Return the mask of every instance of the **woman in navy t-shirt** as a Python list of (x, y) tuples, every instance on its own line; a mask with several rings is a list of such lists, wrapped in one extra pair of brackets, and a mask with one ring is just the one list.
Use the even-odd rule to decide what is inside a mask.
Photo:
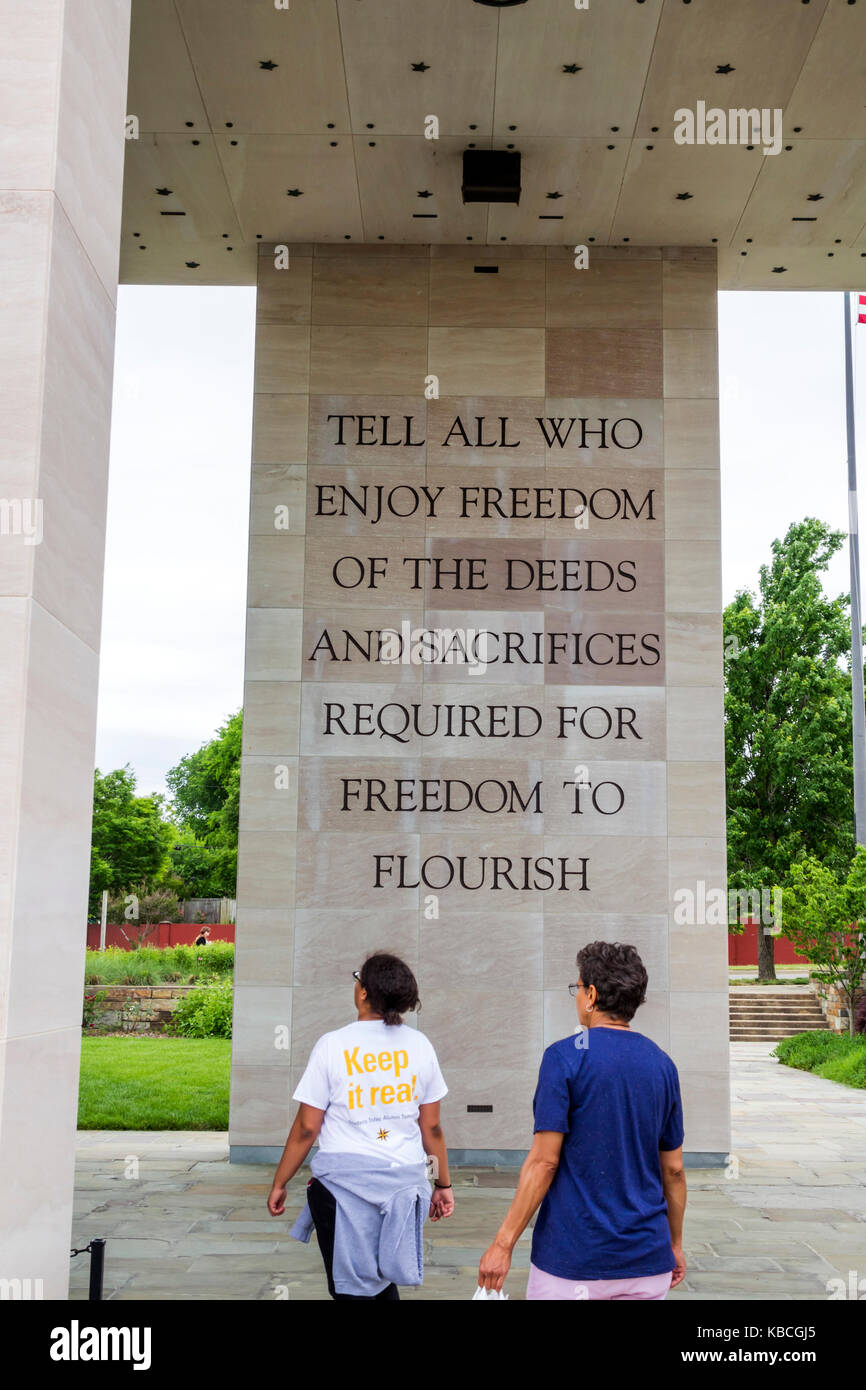
[(634, 946), (595, 941), (578, 952), (579, 981), (571, 987), (583, 1032), (552, 1044), (543, 1055), (534, 1102), (534, 1143), (521, 1172), (515, 1198), (493, 1244), (481, 1259), (479, 1285), (500, 1290), (510, 1267), (514, 1245), (540, 1205), (533, 1240), (527, 1299), (662, 1299), (686, 1274), (681, 1235), (687, 1190), (682, 1161), (683, 1125), (678, 1069), (664, 1051), (646, 1037), (630, 1029), (629, 1022), (645, 999), (647, 974)]

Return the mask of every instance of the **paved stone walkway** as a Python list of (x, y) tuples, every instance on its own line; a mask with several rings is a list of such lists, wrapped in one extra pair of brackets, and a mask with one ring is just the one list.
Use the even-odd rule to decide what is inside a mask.
[[(732, 1044), (733, 1161), (727, 1177), (723, 1170), (690, 1170), (686, 1231), (687, 1279), (671, 1299), (827, 1299), (830, 1279), (866, 1278), (866, 1094), (781, 1066), (770, 1054), (773, 1044), (737, 1043)], [(82, 1132), (79, 1136), (73, 1245), (81, 1246), (98, 1234), (107, 1239), (105, 1296), (117, 1299), (327, 1299), (324, 1277), (315, 1243), (306, 1248), (288, 1238), (289, 1220), (273, 1220), (264, 1208), (273, 1168), (229, 1165), (224, 1133), (151, 1133), (137, 1132)], [(464, 1168), (453, 1173), (457, 1209), (449, 1222), (428, 1226), (423, 1289), (402, 1291), (405, 1299), (467, 1299), (473, 1294), (479, 1256), (492, 1238), (513, 1194), (515, 1172)], [(507, 1289), (513, 1299), (524, 1297), (529, 1259), (529, 1232), (518, 1247)], [(72, 1299), (87, 1298), (88, 1256), (72, 1260)], [(288, 1191), (291, 1221), (303, 1203), (304, 1182), (296, 1178)]]

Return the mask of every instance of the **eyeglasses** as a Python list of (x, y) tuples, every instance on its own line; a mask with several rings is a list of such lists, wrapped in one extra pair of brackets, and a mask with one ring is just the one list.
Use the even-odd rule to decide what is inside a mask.
[(573, 984), (569, 984), (568, 989), (571, 997), (575, 997), (578, 991), (581, 986), (581, 982), (579, 981)]
[(361, 981), (360, 972), (356, 970), (352, 972), (354, 980), (360, 983)]

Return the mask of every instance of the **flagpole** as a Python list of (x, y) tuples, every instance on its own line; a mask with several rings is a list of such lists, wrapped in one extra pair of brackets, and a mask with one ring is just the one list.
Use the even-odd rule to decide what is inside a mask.
[(866, 845), (866, 707), (864, 701), (863, 648), (860, 590), (859, 544), (854, 403), (852, 295), (846, 291), (844, 308), (845, 330), (845, 367), (848, 474), (850, 578), (851, 592), (852, 677), (852, 719), (855, 843)]

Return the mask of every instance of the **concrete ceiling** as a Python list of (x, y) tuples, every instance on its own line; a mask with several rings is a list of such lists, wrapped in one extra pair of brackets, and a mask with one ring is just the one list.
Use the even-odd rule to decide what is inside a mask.
[[(569, 0), (533, 0), (499, 9), (465, 0), (287, 0), (172, 0), (134, 0), (127, 111), (138, 120), (138, 138), (127, 140), (121, 261), (122, 282), (252, 284), (258, 242), (417, 242), (499, 244), (718, 244), (722, 288), (854, 288), (866, 282), (866, 0), (592, 0), (581, 10)], [(674, 142), (675, 110), (709, 107), (783, 109), (783, 150), (776, 156), (740, 145), (680, 145)], [(461, 155), (470, 142), (480, 149), (515, 147), (523, 155), (520, 205), (461, 203)], [(439, 120), (439, 140), (425, 139), (425, 117)]]

